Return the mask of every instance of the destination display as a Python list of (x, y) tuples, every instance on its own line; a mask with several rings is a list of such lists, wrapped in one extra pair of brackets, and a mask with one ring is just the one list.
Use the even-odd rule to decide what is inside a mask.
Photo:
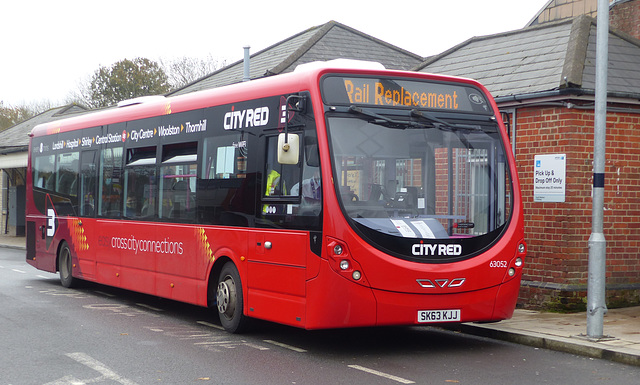
[(493, 113), (490, 106), (482, 92), (474, 87), (455, 84), (393, 78), (345, 77), (337, 76), (330, 76), (323, 79), (322, 86), (323, 97), (326, 104), (333, 105), (348, 105), (394, 107), (402, 107), (416, 109), (441, 110), (489, 114)]

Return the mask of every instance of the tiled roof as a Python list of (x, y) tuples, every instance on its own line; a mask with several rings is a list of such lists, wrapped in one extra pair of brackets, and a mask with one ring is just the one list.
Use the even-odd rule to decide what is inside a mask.
[(0, 132), (0, 153), (6, 153), (13, 152), (17, 150), (24, 150), (29, 145), (29, 135), (34, 127), (39, 124), (61, 119), (66, 118), (74, 114), (90, 112), (85, 108), (74, 104), (55, 108), (48, 110), (20, 123)]
[(570, 22), (539, 28), (533, 28), (484, 37), (475, 37), (427, 61), (415, 69), (424, 72), (429, 72), (466, 77), (478, 80), (490, 90), (494, 97), (553, 89), (558, 86), (562, 69), (571, 27)]
[[(250, 59), (250, 75), (252, 79), (293, 71), (297, 65), (315, 61), (323, 61), (340, 58), (374, 61), (382, 63), (386, 68), (407, 70), (418, 65), (424, 58), (332, 20), (323, 25), (314, 27), (293, 36), (252, 55)], [(183, 94), (205, 89), (214, 88), (241, 82), (243, 77), (243, 61), (241, 60), (217, 71), (210, 75), (169, 94), (171, 96)]]
[[(423, 72), (439, 73), (476, 79), (486, 86), (495, 98), (517, 95), (531, 94), (568, 88), (578, 88), (584, 91), (593, 91), (595, 87), (595, 51), (596, 29), (595, 20), (587, 16), (580, 16), (575, 19), (552, 23), (548, 23), (515, 31), (482, 37), (475, 37), (439, 55), (432, 57), (413, 69)], [(609, 37), (609, 92), (618, 94), (635, 95), (640, 94), (640, 40), (611, 30)]]
[[(611, 31), (608, 44), (609, 48), (608, 59), (608, 91), (612, 93), (617, 93), (634, 95), (637, 99), (640, 92), (640, 40), (634, 38), (625, 34)], [(596, 47), (596, 28), (595, 23), (592, 23), (589, 36), (587, 54), (584, 67), (582, 88), (591, 90), (595, 89), (595, 69)]]

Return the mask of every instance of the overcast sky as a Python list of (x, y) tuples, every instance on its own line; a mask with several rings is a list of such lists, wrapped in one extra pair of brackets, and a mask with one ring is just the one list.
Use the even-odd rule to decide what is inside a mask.
[(277, 1), (255, 0), (233, 1), (205, 0), (107, 0), (9, 0), (0, 5), (0, 101), (13, 106), (44, 101), (60, 104), (101, 66), (108, 66), (125, 58), (145, 57), (153, 60), (183, 57), (211, 57), (229, 64), (243, 58), (243, 46), (248, 45), (256, 52), (311, 27), (333, 20), (421, 56), (437, 54), (472, 37), (504, 32), (524, 27), (549, 0), (415, 0), (367, 1), (335, 0)]

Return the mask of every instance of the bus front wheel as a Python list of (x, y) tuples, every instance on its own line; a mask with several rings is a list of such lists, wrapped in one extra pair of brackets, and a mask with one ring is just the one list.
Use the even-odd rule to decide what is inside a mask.
[(216, 303), (219, 316), (221, 323), (225, 330), (231, 333), (240, 333), (246, 326), (247, 318), (243, 313), (243, 295), (240, 277), (236, 266), (231, 262), (227, 262), (223, 267), (219, 276), (216, 292)]
[(71, 251), (67, 243), (63, 241), (60, 250), (58, 260), (58, 268), (60, 275), (60, 280), (63, 287), (69, 288), (73, 287), (77, 284), (77, 279), (73, 277), (73, 265), (72, 260)]

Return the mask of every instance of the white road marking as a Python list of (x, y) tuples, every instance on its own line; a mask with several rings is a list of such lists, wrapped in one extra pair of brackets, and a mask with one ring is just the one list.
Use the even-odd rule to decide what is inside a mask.
[(196, 321), (198, 324), (209, 327), (214, 328), (220, 330), (224, 330), (224, 328), (220, 326), (204, 321)]
[(26, 274), (26, 272), (18, 269), (12, 269), (12, 271), (24, 274)]
[(144, 308), (158, 312), (161, 312), (165, 310), (158, 308), (148, 305), (147, 305), (143, 303), (136, 303), (136, 305)]
[(139, 385), (133, 381), (127, 379), (120, 376), (115, 372), (102, 363), (96, 360), (84, 353), (79, 352), (77, 353), (71, 353), (65, 354), (69, 357), (83, 365), (84, 365), (102, 374), (104, 378), (114, 381), (124, 385)]
[(271, 349), (269, 348), (255, 344), (249, 343), (245, 343), (244, 345), (249, 347), (257, 349), (262, 351), (269, 350)]
[(307, 352), (307, 350), (299, 348), (289, 345), (275, 341), (271, 340), (263, 340), (264, 342), (278, 346), (284, 348), (297, 352), (302, 353)]
[(84, 293), (71, 289), (57, 289), (53, 288), (55, 289), (40, 290), (39, 292), (46, 295), (59, 296), (63, 296), (80, 299), (88, 298)]
[(207, 341), (205, 342), (197, 342), (193, 344), (196, 345), (221, 345), (234, 344), (238, 344), (238, 342), (230, 341)]
[(107, 304), (97, 304), (83, 305), (83, 308), (94, 310), (103, 310), (110, 311), (116, 314), (129, 317), (133, 317), (137, 316), (144, 315), (157, 318), (161, 317), (161, 315), (141, 309), (134, 307), (122, 304)]
[(375, 370), (364, 367), (357, 365), (348, 365), (348, 367), (354, 369), (358, 370), (385, 378), (398, 382), (405, 384), (411, 384), (416, 383), (413, 381), (405, 379)]
[(96, 291), (98, 290), (94, 291), (95, 293), (109, 297), (115, 297), (115, 295), (113, 294), (108, 293), (100, 291)]

